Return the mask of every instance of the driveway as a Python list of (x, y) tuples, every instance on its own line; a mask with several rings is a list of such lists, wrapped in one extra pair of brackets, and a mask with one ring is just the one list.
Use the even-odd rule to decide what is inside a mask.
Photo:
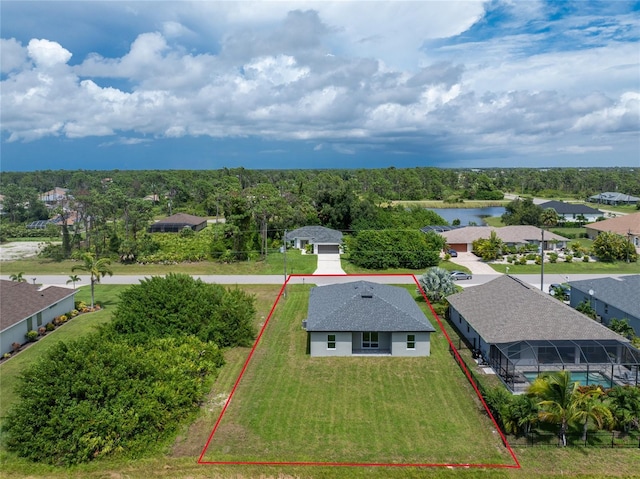
[(472, 253), (468, 252), (459, 252), (457, 257), (451, 257), (450, 260), (452, 262), (458, 264), (467, 268), (471, 271), (472, 275), (489, 274), (493, 275), (498, 274), (495, 270), (485, 263), (478, 257)]
[(341, 267), (340, 254), (317, 254), (317, 270), (312, 274), (317, 275), (342, 275), (346, 274)]

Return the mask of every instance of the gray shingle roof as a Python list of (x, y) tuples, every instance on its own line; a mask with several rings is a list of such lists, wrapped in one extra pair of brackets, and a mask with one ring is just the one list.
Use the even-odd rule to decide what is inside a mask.
[(548, 201), (539, 205), (543, 210), (549, 208), (554, 209), (557, 213), (561, 215), (566, 214), (575, 214), (592, 215), (603, 214), (598, 210), (582, 204), (576, 204), (568, 203), (560, 201)]
[(383, 332), (400, 331), (404, 332), (415, 331), (423, 331), (434, 332), (434, 328), (406, 289), (397, 287), (363, 281), (317, 287), (312, 289), (310, 294), (307, 324), (307, 331), (376, 331)]
[(631, 202), (635, 202), (640, 201), (640, 198), (625, 194), (617, 192), (604, 192), (594, 195), (590, 196), (591, 199), (598, 200), (614, 201)]
[(51, 286), (41, 289), (41, 285), (35, 285), (23, 282), (0, 280), (0, 332), (29, 317), (70, 296), (74, 295), (76, 291), (68, 288)]
[(610, 339), (627, 342), (624, 338), (572, 308), (534, 287), (507, 275), (504, 275), (483, 285), (467, 288), (462, 292), (447, 297), (449, 302), (479, 334), (487, 343), (496, 344), (527, 340), (601, 340)]
[(294, 240), (297, 238), (309, 238), (314, 244), (321, 243), (341, 244), (343, 236), (342, 232), (321, 226), (313, 225), (315, 226), (307, 226), (296, 229), (287, 233), (286, 239), (290, 241)]
[(194, 226), (202, 224), (203, 222), (206, 223), (207, 219), (202, 217), (197, 216), (184, 213), (177, 213), (158, 221), (154, 223), (154, 225), (171, 224), (182, 224)]
[(594, 296), (597, 300), (610, 305), (636, 318), (640, 318), (640, 274), (636, 275), (622, 276), (618, 278), (604, 278), (574, 281), (569, 283), (572, 288), (588, 294), (589, 290), (594, 290)]
[[(513, 225), (498, 228), (489, 226), (468, 226), (453, 230), (442, 232), (441, 234), (449, 244), (464, 243), (471, 243), (476, 240), (481, 238), (485, 239), (489, 238), (492, 231), (495, 231), (498, 237), (505, 243), (524, 243), (541, 240), (541, 229), (537, 227), (528, 225)], [(557, 240), (558, 241), (568, 241), (567, 239), (549, 231), (545, 231), (545, 241)]]

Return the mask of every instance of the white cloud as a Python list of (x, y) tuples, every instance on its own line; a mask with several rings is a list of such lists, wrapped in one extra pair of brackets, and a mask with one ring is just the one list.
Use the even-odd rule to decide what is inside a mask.
[(27, 47), (28, 54), (38, 67), (49, 68), (61, 64), (66, 64), (72, 56), (72, 54), (58, 43), (43, 39), (32, 39), (29, 43)]
[(27, 54), (26, 50), (18, 41), (13, 38), (9, 39), (0, 39), (0, 71), (4, 74), (24, 67), (27, 61)]

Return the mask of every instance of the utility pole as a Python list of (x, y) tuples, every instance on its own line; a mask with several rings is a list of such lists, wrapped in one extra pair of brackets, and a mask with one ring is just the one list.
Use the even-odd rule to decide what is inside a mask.
[(283, 291), (283, 294), (286, 299), (286, 287), (287, 275), (286, 254), (287, 246), (286, 239), (287, 231), (285, 228), (284, 232), (283, 241), (283, 248), (284, 268), (284, 283), (285, 287)]
[(541, 283), (540, 288), (544, 293), (544, 227), (542, 227), (541, 230), (541, 244), (540, 248), (541, 256)]

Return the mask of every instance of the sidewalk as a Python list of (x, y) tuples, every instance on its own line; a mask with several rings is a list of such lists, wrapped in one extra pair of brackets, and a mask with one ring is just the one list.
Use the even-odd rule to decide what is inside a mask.
[(313, 274), (316, 275), (346, 275), (345, 271), (341, 267), (340, 254), (317, 254), (317, 268)]

